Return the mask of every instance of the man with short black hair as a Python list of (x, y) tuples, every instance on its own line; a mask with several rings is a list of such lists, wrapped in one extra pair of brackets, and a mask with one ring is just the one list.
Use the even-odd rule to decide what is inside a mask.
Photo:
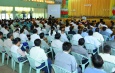
[(41, 41), (41, 47), (46, 50), (50, 49), (49, 48), (49, 46), (44, 39), (44, 33), (40, 33), (40, 36), (39, 34)]
[(103, 38), (102, 34), (99, 33), (99, 28), (96, 28), (94, 34), (93, 32), (93, 37), (94, 37), (100, 42), (104, 42), (104, 38)]
[(33, 46), (34, 46), (34, 42), (36, 39), (40, 39), (40, 37), (39, 37), (37, 29), (35, 29), (34, 28), (33, 33), (30, 37), (31, 40), (29, 41), (31, 41)]
[(103, 51), (104, 49), (104, 53), (100, 53), (99, 55), (103, 58), (104, 61), (107, 61), (115, 64), (115, 56), (109, 54), (111, 54), (111, 47), (109, 45), (105, 45)]
[(102, 68), (104, 63), (103, 58), (102, 60), (101, 56), (97, 55), (93, 55), (91, 58), (93, 66), (95, 67), (93, 68), (86, 68), (84, 72), (85, 73), (106, 73)]
[(83, 46), (85, 42), (84, 38), (81, 38), (80, 40), (79, 38), (78, 45), (73, 45), (72, 47), (72, 51), (78, 53), (87, 57), (88, 57), (88, 52), (87, 51)]
[(12, 42), (13, 38), (13, 34), (12, 33), (8, 33), (7, 36), (7, 38), (4, 42), (4, 46), (8, 48), (12, 48), (10, 47), (14, 44)]
[(98, 48), (101, 44), (94, 36), (93, 38), (93, 31), (91, 30), (88, 31), (88, 36), (85, 37), (84, 40), (85, 38), (85, 43), (86, 43), (92, 44), (96, 47), (92, 48), (94, 50)]
[[(62, 48), (63, 46), (63, 52), (60, 52), (56, 54), (54, 64), (63, 68), (71, 72), (73, 72), (77, 70), (77, 63), (74, 56), (73, 56), (69, 54), (71, 50), (71, 45), (72, 47), (71, 43), (67, 42), (64, 42)], [(57, 42), (57, 44), (58, 44), (58, 43)]]
[(52, 41), (51, 46), (62, 50), (62, 46), (63, 42), (60, 40), (61, 34), (60, 33), (56, 33), (55, 36), (55, 40)]
[(82, 31), (80, 30), (78, 30), (78, 34), (73, 35), (72, 40), (73, 41), (77, 42), (75, 43), (77, 44), (73, 43), (75, 44), (73, 45), (78, 45), (78, 41), (80, 38), (84, 38), (81, 36)]

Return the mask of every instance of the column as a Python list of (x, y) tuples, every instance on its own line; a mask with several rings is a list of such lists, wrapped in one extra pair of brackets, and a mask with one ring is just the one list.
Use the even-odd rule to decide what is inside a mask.
[(12, 10), (13, 15), (13, 19), (17, 18), (16, 17), (16, 13), (14, 5), (13, 8), (13, 12)]

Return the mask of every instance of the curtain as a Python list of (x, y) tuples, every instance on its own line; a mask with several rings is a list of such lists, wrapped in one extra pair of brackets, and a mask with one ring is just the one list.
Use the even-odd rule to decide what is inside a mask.
[(68, 6), (69, 12), (69, 16), (84, 16), (82, 15), (89, 16), (109, 16), (110, 14), (110, 2), (112, 1), (108, 0), (69, 0), (68, 4), (69, 2)]

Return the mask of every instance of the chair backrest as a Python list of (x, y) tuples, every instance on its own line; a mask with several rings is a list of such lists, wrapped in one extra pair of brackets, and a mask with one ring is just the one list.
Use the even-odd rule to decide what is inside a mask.
[(27, 42), (29, 46), (29, 48), (32, 48), (33, 44), (33, 42), (29, 41), (27, 41)]
[(103, 69), (108, 73), (112, 73), (112, 70), (115, 66), (115, 64), (105, 61), (104, 60)]
[(58, 52), (62, 52), (62, 49), (56, 48), (57, 47), (52, 47), (53, 50), (56, 55)]
[(115, 57), (115, 48), (111, 48), (111, 55), (114, 55)]
[(10, 56), (11, 58), (11, 53), (10, 48), (4, 47), (5, 50), (9, 57)]
[(56, 65), (52, 64), (53, 70), (54, 68), (55, 73), (72, 73), (68, 71), (67, 70), (60, 67)]
[(104, 41), (105, 42), (109, 40), (109, 37), (107, 35), (103, 35)]
[(87, 60), (88, 58), (80, 54), (73, 52), (70, 53), (75, 57), (75, 58), (77, 62), (79, 65), (82, 64), (82, 60), (86, 58)]
[[(36, 65), (34, 64), (39, 63), (40, 63), (40, 62), (37, 61), (30, 57), (29, 53), (27, 56), (27, 57), (29, 61), (31, 67), (35, 69), (36, 69)], [(45, 68), (43, 67), (48, 66), (47, 60), (45, 61), (41, 62), (42, 65), (43, 62), (45, 62), (45, 66), (44, 66), (39, 69)]]
[(12, 57), (14, 61), (19, 63), (17, 56), (17, 54), (13, 52), (11, 52)]
[(94, 45), (90, 43), (85, 43), (85, 46), (88, 51), (88, 53), (93, 53), (93, 50), (96, 49)]
[(70, 41), (72, 39), (73, 35), (74, 34), (67, 34), (67, 35)]
[(27, 56), (27, 57), (29, 61), (31, 67), (35, 69), (36, 69), (35, 62), (35, 60), (28, 55)]
[(52, 36), (47, 36), (48, 43), (51, 43), (54, 39)]
[(0, 45), (0, 52), (1, 54), (4, 50), (5, 51), (3, 46)]

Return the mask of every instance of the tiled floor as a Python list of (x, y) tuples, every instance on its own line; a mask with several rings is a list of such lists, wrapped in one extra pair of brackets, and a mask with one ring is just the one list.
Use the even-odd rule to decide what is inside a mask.
[[(18, 73), (19, 68), (18, 70), (19, 67), (18, 66), (20, 65), (16, 64), (16, 70), (14, 71), (12, 70), (11, 65), (11, 60), (9, 60), (8, 66), (6, 63), (7, 60), (5, 60), (5, 64), (2, 66), (0, 66), (0, 73)], [(29, 63), (27, 61), (23, 66), (23, 72), (21, 73), (29, 73)], [(1, 63), (1, 53), (0, 55), (0, 65)], [(35, 69), (34, 71), (33, 69), (31, 73), (35, 73)]]

